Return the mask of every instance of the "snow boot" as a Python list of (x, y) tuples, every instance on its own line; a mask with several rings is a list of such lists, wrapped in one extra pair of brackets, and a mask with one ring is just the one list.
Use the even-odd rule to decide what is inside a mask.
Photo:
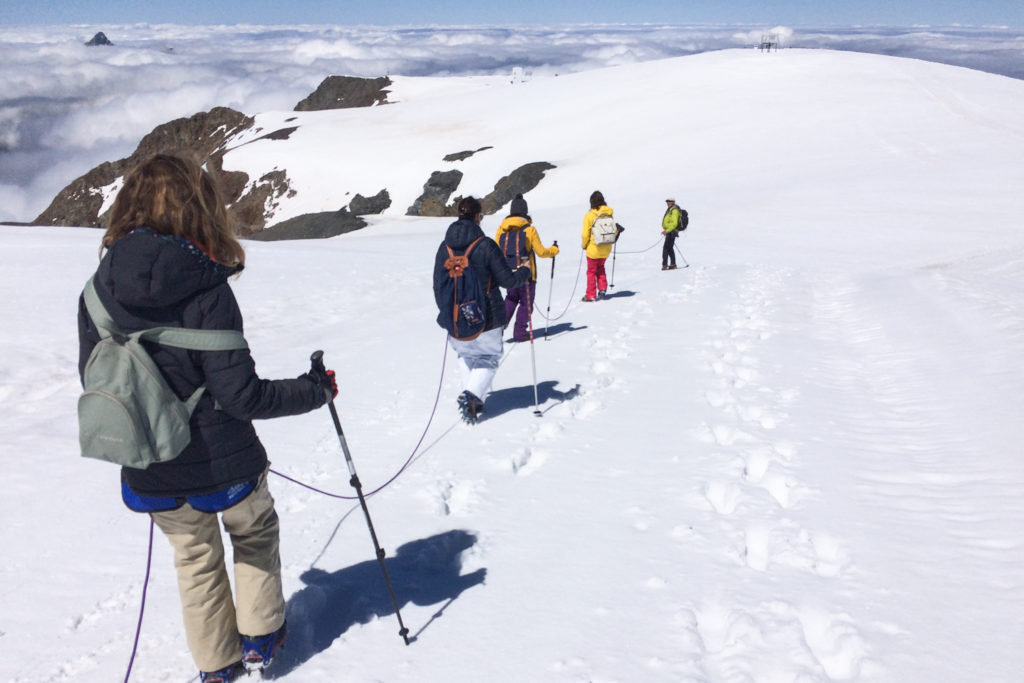
[(209, 672), (200, 671), (199, 678), (201, 683), (229, 683), (235, 681), (242, 675), (247, 673), (241, 661), (235, 663), (217, 671)]
[(286, 622), (277, 631), (261, 636), (250, 636), (242, 635), (242, 663), (247, 673), (257, 670), (262, 671), (270, 665), (278, 648), (282, 646), (288, 635)]
[(463, 392), (458, 398), (458, 403), (462, 416), (463, 421), (469, 424), (476, 424), (483, 409), (483, 402), (476, 396), (467, 390)]

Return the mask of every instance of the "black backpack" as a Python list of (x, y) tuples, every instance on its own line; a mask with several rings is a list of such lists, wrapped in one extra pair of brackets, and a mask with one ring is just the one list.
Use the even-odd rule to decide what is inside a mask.
[(679, 233), (687, 229), (688, 223), (688, 214), (687, 210), (680, 208), (680, 216), (678, 229)]
[(469, 260), (470, 254), (482, 237), (473, 241), (462, 254), (458, 255), (447, 245), (448, 257), (444, 264), (448, 276), (441, 281), (438, 300), (440, 304), (440, 312), (439, 319), (451, 337), (462, 341), (474, 339), (482, 333), (486, 325), (487, 290)]
[(528, 248), (528, 241), (524, 230), (532, 224), (526, 222), (523, 226), (507, 230), (500, 235), (499, 240), (499, 245), (510, 269), (514, 271), (522, 266), (529, 253)]

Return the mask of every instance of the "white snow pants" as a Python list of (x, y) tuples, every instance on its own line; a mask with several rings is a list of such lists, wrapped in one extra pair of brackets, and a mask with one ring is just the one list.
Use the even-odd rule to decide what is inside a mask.
[(463, 341), (449, 337), (449, 345), (458, 355), (458, 365), (464, 389), (472, 393), (483, 401), (489, 392), (503, 353), (503, 328), (498, 328), (483, 332), (473, 340)]

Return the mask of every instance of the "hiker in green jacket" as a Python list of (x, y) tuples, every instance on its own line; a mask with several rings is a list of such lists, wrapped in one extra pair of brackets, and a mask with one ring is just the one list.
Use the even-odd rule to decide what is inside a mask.
[(666, 198), (667, 208), (662, 220), (662, 233), (665, 237), (662, 254), (662, 270), (677, 269), (674, 244), (679, 233), (686, 228), (686, 212), (676, 206), (674, 197)]

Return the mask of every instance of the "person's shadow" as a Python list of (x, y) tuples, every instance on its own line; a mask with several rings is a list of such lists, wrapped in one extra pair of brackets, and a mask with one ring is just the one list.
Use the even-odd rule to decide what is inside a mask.
[[(308, 569), (300, 578), (307, 585), (287, 599), (286, 614), (289, 636), (265, 674), (264, 678), (276, 678), (287, 674), (327, 648), (353, 625), (367, 623), (376, 617), (394, 619), (395, 640), (400, 640), (398, 622), (379, 562), (374, 559), (332, 572), (316, 568)], [(418, 605), (441, 605), (426, 623), (419, 625), (405, 623), (410, 629), (409, 641), (414, 641), (434, 621), (442, 616), (445, 609), (468, 588), (484, 583), (487, 569), (482, 568), (465, 575), (461, 574), (461, 553), (476, 544), (477, 536), (464, 530), (454, 530), (407, 543), (399, 547), (393, 557), (387, 557), (385, 562), (399, 608), (410, 603)]]
[[(534, 385), (530, 384), (525, 386), (513, 387), (497, 390), (488, 395), (482, 417), (489, 420), (509, 411), (535, 407)], [(579, 395), (580, 387), (579, 383), (567, 391), (560, 391), (556, 388), (558, 381), (550, 380), (537, 383), (537, 399), (542, 410), (550, 409), (556, 403), (561, 403), (572, 399)]]

